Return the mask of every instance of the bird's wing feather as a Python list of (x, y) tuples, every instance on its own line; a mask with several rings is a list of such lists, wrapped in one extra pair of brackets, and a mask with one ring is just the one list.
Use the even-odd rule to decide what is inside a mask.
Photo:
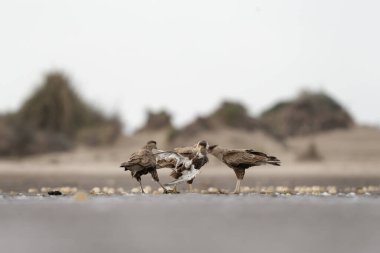
[(253, 164), (257, 161), (254, 157), (254, 156), (244, 150), (229, 150), (224, 154), (223, 159), (226, 163), (232, 166), (237, 166), (241, 164)]
[(170, 186), (175, 185), (182, 182), (191, 180), (195, 178), (200, 172), (200, 170), (195, 169), (192, 165), (190, 170), (184, 170), (179, 178), (169, 183), (165, 184), (166, 186)]
[(155, 154), (155, 157), (157, 165), (160, 168), (170, 168), (174, 169), (175, 168), (180, 164), (182, 160), (182, 156), (174, 152), (168, 151), (163, 151), (165, 152), (160, 152)]
[(176, 148), (174, 149), (177, 153), (190, 159), (192, 159), (197, 153), (197, 151), (193, 148), (195, 147), (179, 147), (181, 148)]

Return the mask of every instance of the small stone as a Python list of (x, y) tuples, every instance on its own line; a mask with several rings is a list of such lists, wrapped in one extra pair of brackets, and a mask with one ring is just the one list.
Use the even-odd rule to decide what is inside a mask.
[(39, 190), (43, 193), (46, 193), (52, 190), (50, 189), (52, 188), (47, 187), (43, 187)]
[(200, 190), (202, 191), (199, 193), (204, 194), (210, 193), (206, 190)]
[(146, 186), (143, 188), (145, 193), (150, 194), (152, 191), (152, 187), (150, 186)]
[(33, 194), (34, 194), (38, 193), (38, 189), (34, 188), (30, 188), (29, 190), (28, 188), (28, 193)]
[(101, 191), (99, 187), (95, 187), (91, 189), (93, 190), (90, 191), (91, 194), (98, 195), (102, 192)]
[(334, 195), (337, 194), (337, 188), (334, 186), (328, 186), (327, 188), (327, 192), (330, 194)]
[(107, 190), (103, 192), (107, 194), (109, 195), (111, 195), (115, 194), (115, 189), (113, 187), (109, 187), (106, 189)]
[(57, 190), (51, 190), (53, 191), (48, 191), (48, 195), (53, 196), (59, 196), (63, 195), (62, 192), (61, 192)]
[(88, 199), (88, 194), (86, 192), (82, 191), (79, 191), (75, 193), (73, 197), (74, 200), (79, 201), (84, 201)]
[(209, 187), (207, 191), (209, 192), (207, 193), (213, 193), (214, 194), (219, 193), (219, 190), (217, 188), (213, 187)]
[(116, 192), (123, 195), (127, 194), (127, 192), (123, 189), (125, 188), (120, 187), (116, 189)]
[(72, 193), (71, 188), (69, 187), (61, 187), (60, 186), (59, 191), (66, 195), (68, 195)]
[[(131, 191), (131, 193), (140, 193), (141, 192), (140, 188), (134, 187), (136, 188), (132, 188)], [(162, 191), (163, 191), (163, 190), (162, 189)]]
[(241, 192), (243, 193), (247, 193), (251, 192), (251, 188), (247, 186), (243, 186), (245, 187), (241, 187)]

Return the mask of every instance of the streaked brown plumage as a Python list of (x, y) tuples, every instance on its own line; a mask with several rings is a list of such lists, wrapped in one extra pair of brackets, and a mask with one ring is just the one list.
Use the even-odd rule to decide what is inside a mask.
[(154, 141), (149, 141), (145, 146), (136, 152), (132, 154), (127, 162), (122, 163), (120, 167), (124, 167), (126, 171), (130, 171), (133, 178), (135, 178), (139, 183), (143, 194), (144, 192), (141, 181), (141, 176), (150, 173), (152, 177), (164, 190), (164, 192), (167, 192), (166, 188), (160, 183), (156, 168), (156, 160), (154, 155), (152, 151), (153, 149), (157, 149), (156, 142)]
[(280, 166), (280, 160), (273, 156), (268, 156), (267, 154), (250, 149), (231, 149), (221, 148), (215, 145), (209, 147), (208, 152), (215, 156), (217, 158), (224, 163), (229, 167), (233, 169), (237, 177), (237, 181), (234, 193), (240, 193), (240, 183), (243, 179), (245, 174), (245, 170), (251, 167), (269, 164), (277, 166)]
[[(179, 154), (191, 160), (193, 164), (195, 169), (200, 170), (208, 161), (207, 152), (208, 144), (205, 140), (198, 142), (197, 144), (192, 147), (185, 147), (177, 148), (173, 149)], [(178, 179), (182, 174), (181, 168), (171, 173), (172, 178)], [(189, 184), (189, 190), (191, 193), (192, 189), (192, 184), (194, 180), (194, 178), (186, 182)], [(184, 169), (186, 169), (185, 167), (181, 167)]]

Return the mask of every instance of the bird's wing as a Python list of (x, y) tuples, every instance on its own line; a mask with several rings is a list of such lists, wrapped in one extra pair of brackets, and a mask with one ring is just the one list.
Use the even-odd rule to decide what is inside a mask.
[(195, 178), (200, 172), (200, 170), (195, 169), (194, 166), (191, 166), (191, 169), (182, 171), (182, 175), (177, 179), (169, 183), (165, 184), (165, 186), (170, 186), (175, 185), (182, 182), (191, 180)]
[(179, 148), (175, 148), (174, 150), (181, 155), (186, 157), (190, 159), (194, 158), (196, 155), (198, 151), (193, 147), (181, 147)]
[(236, 150), (227, 150), (223, 156), (223, 161), (229, 165), (233, 166), (237, 166), (241, 164), (251, 164), (253, 165), (256, 161), (252, 155), (245, 150), (240, 150), (236, 149)]
[(142, 149), (137, 152), (132, 154), (128, 162), (130, 164), (137, 164), (142, 166), (143, 167), (154, 167), (156, 162), (155, 163), (155, 158), (151, 151), (144, 149)]
[(174, 169), (178, 167), (179, 165), (183, 163), (184, 157), (177, 153), (172, 151), (163, 151), (165, 152), (160, 152), (155, 154), (155, 156), (156, 162), (159, 168), (170, 168)]

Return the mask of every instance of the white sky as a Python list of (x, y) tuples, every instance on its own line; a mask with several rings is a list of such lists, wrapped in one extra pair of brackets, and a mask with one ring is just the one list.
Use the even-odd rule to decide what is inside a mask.
[(71, 1), (35, 0), (0, 1), (0, 112), (17, 109), (21, 103), (41, 81), (44, 74), (50, 70), (62, 70), (70, 76), (75, 86), (87, 99), (108, 111), (118, 111), (130, 129), (140, 125), (145, 119), (144, 111), (148, 108), (167, 108), (173, 113), (177, 124), (181, 125), (190, 121), (195, 115), (207, 113), (214, 109), (223, 97), (238, 100), (249, 106), (252, 113), (259, 113), (278, 99), (291, 97), (304, 87), (322, 89), (330, 93), (346, 106), (361, 123), (380, 124), (380, 116), (376, 108), (380, 108), (380, 0), (299, 0), (213, 1), (201, 0), (113, 1), (75, 0)]

